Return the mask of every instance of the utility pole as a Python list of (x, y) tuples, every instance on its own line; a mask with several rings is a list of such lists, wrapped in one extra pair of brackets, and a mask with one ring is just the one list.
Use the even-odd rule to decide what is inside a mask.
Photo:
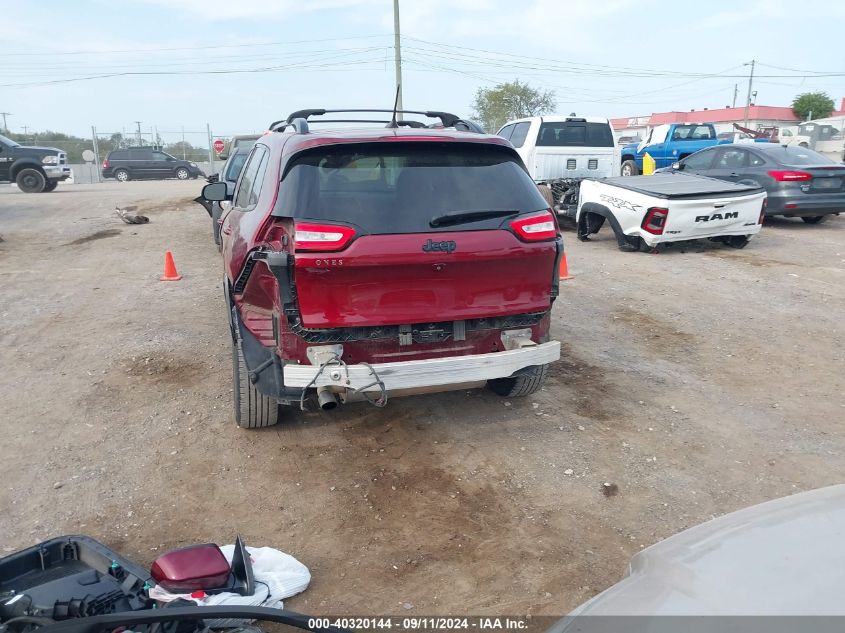
[(26, 135), (28, 131), (28, 126), (24, 125), (22, 126), (24, 133), (24, 135)]
[(137, 145), (140, 146), (142, 141), (141, 140), (141, 121), (135, 121), (135, 122), (137, 126), (137, 131), (136, 135)]
[(732, 109), (736, 107), (736, 102), (738, 94), (738, 83), (735, 83), (733, 95)]
[[(402, 85), (401, 60), (401, 56), (399, 4), (399, 0), (394, 0), (394, 41), (395, 63), (395, 81), (398, 88), (397, 110), (403, 110)], [(401, 120), (402, 116), (398, 116), (396, 120)]]
[(102, 182), (101, 178), (100, 169), (100, 163), (98, 141), (96, 130), (94, 125), (91, 129), (92, 133), (92, 137), (94, 157), (94, 169), (97, 179), (97, 183)]
[(4, 131), (8, 134), (9, 132), (6, 120), (6, 117), (12, 115), (12, 113), (4, 112), (0, 112), (0, 116), (1, 114), (3, 118), (3, 127)]
[(183, 160), (186, 160), (185, 138), (185, 136), (184, 125), (183, 127), (182, 125), (182, 146)]
[(746, 101), (744, 113), (744, 127), (748, 128), (749, 118), (749, 109), (751, 101), (753, 79), (754, 73), (755, 64), (755, 60), (753, 60), (749, 63), (744, 65), (750, 65), (751, 67), (748, 84), (748, 88)]
[(212, 173), (214, 169), (214, 158), (213, 141), (211, 129), (209, 124), (207, 122), (208, 147), (209, 173)]

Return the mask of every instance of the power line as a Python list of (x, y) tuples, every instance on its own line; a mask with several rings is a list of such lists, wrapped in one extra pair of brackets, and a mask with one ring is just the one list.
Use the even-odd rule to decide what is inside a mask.
[(225, 69), (182, 71), (133, 71), (106, 73), (80, 77), (75, 77), (33, 82), (25, 82), (0, 84), (0, 87), (23, 87), (70, 83), (107, 78), (133, 76), (184, 76), (241, 74), (250, 73), (276, 72), (290, 70), (312, 70), (327, 67), (341, 67), (371, 63), (382, 64), (382, 56), (377, 58), (355, 61), (333, 62), (322, 64), (299, 64), (247, 69)]
[(109, 54), (138, 53), (161, 52), (169, 52), (183, 50), (200, 50), (272, 46), (339, 41), (385, 37), (389, 34), (372, 34), (368, 35), (302, 40), (296, 40), (256, 43), (223, 45), (211, 45), (187, 47), (153, 48), (141, 49), (137, 48), (118, 50), (96, 50), (66, 51), (56, 50), (48, 52), (3, 52), (4, 56), (54, 56), (58, 54), (64, 55)]

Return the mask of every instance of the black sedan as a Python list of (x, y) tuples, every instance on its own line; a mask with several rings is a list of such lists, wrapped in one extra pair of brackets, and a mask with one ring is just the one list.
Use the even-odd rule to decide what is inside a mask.
[(820, 222), (828, 215), (845, 212), (845, 164), (837, 163), (810, 149), (792, 146), (788, 147), (773, 143), (739, 143), (714, 146), (695, 153), (660, 171), (681, 171), (744, 184), (752, 184), (764, 188), (768, 193), (766, 216), (783, 215), (790, 217), (799, 217), (805, 222), (812, 224)]

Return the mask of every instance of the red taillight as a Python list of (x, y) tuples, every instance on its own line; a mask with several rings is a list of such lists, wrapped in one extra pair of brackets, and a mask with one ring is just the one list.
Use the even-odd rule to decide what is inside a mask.
[(813, 175), (805, 171), (785, 170), (773, 170), (767, 172), (769, 176), (780, 182), (789, 182), (808, 181), (813, 179)]
[(102, 165), (103, 169), (107, 169), (109, 165), (109, 163), (108, 159), (104, 159)]
[(550, 240), (557, 238), (557, 230), (554, 217), (550, 211), (543, 211), (541, 212), (516, 218), (510, 222), (511, 227), (519, 238), (523, 240), (532, 242)]
[(766, 209), (767, 207), (767, 198), (764, 198), (762, 202), (761, 209), (761, 210), (758, 223), (762, 225), (764, 222)]
[(347, 226), (296, 221), (294, 227), (294, 242), (296, 251), (313, 251), (328, 252), (339, 251), (346, 247), (355, 235), (355, 229)]
[(643, 230), (654, 235), (662, 235), (665, 227), (668, 216), (669, 210), (665, 208), (652, 207), (648, 209), (647, 213), (641, 225)]

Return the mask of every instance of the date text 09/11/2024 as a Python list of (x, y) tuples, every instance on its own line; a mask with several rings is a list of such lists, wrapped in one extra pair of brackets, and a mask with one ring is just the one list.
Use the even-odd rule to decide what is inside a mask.
[(314, 618), (308, 620), (308, 627), (313, 630), (326, 629), (331, 627), (354, 630), (376, 630), (383, 629), (443, 631), (448, 630), (523, 630), (528, 628), (528, 623), (524, 620), (516, 618), (484, 617), (469, 618), (465, 617), (405, 617), (401, 618), (393, 617), (339, 617), (337, 618)]

